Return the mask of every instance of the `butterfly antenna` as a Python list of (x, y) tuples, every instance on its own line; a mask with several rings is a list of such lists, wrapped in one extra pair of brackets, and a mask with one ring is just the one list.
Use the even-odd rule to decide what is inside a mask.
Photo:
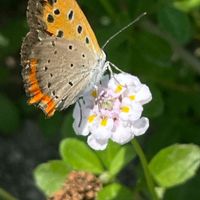
[(145, 12), (140, 15), (135, 19), (127, 25), (121, 29), (109, 38), (102, 47), (103, 50), (111, 40), (112, 40), (117, 36), (124, 31), (137, 22), (148, 13)]

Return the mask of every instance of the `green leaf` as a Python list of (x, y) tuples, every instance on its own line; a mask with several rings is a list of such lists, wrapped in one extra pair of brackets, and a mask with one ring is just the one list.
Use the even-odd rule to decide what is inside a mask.
[(101, 190), (99, 192), (97, 196), (97, 200), (131, 200), (133, 199), (133, 195), (130, 190), (126, 188), (126, 187), (119, 184), (113, 184), (109, 185), (105, 187)]
[(133, 146), (127, 145), (125, 146), (120, 148), (120, 149), (116, 155), (114, 156), (110, 165), (109, 170), (112, 175), (117, 175), (123, 167), (127, 165), (136, 155), (132, 147)]
[(197, 146), (192, 144), (184, 145), (177, 144), (166, 148), (162, 150), (154, 157), (150, 163), (149, 167), (151, 172), (153, 176), (160, 186), (168, 188), (185, 182), (189, 179), (194, 176), (197, 170), (200, 165), (200, 148)]
[(12, 132), (16, 130), (19, 126), (20, 125), (20, 121), (19, 112), (17, 108), (10, 99), (9, 99), (5, 96), (1, 94), (0, 95), (0, 103), (1, 107), (0, 116), (0, 131), (7, 134)]
[(118, 144), (113, 142), (110, 140), (107, 147), (104, 151), (98, 151), (97, 154), (100, 158), (102, 162), (107, 169), (109, 169), (112, 162), (114, 158), (119, 151), (121, 147), (122, 146)]
[(104, 170), (102, 165), (99, 159), (95, 153), (83, 142), (80, 141), (76, 139), (66, 139), (62, 141), (60, 147), (60, 153), (63, 159), (66, 163), (70, 163), (71, 167), (72, 165), (74, 169), (78, 170), (82, 170), (98, 174), (102, 173)]
[(185, 12), (188, 12), (195, 8), (200, 6), (200, 0), (183, 0), (179, 1), (181, 0), (177, 0), (173, 3), (176, 8), (181, 10)]
[(161, 28), (169, 33), (174, 37), (175, 37), (177, 41), (178, 41), (182, 44), (185, 44), (189, 42), (192, 37), (191, 28), (191, 26), (189, 18), (186, 14), (172, 7), (168, 7), (164, 6), (159, 10), (158, 15), (158, 20)]
[(187, 200), (189, 199), (194, 200), (198, 200), (200, 196), (200, 192), (199, 188), (200, 184), (200, 173), (198, 173), (197, 176), (196, 176), (186, 183), (186, 184), (171, 188), (167, 190), (165, 196), (164, 200)]
[(0, 187), (0, 199), (3, 200), (17, 200), (14, 196), (7, 191)]
[(97, 154), (100, 158), (102, 162), (106, 168), (106, 170), (108, 170), (110, 175), (114, 176), (128, 163), (135, 157), (135, 153), (133, 149), (130, 145), (126, 145), (122, 146), (118, 144), (111, 141), (109, 141), (109, 143), (107, 147), (104, 151), (101, 151), (97, 152)]
[(55, 192), (61, 188), (65, 181), (69, 172), (71, 171), (71, 167), (63, 161), (56, 160), (54, 161), (50, 161), (50, 162), (39, 165), (34, 171), (34, 175), (36, 182), (36, 183), (41, 190), (48, 196), (50, 196)]

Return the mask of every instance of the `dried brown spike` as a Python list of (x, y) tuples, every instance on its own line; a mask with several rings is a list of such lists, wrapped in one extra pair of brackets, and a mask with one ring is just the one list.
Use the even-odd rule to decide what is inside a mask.
[(71, 172), (68, 176), (68, 178), (62, 189), (54, 194), (54, 196), (49, 198), (48, 200), (95, 200), (97, 192), (101, 189), (101, 183), (98, 178), (94, 175), (90, 173), (84, 172)]

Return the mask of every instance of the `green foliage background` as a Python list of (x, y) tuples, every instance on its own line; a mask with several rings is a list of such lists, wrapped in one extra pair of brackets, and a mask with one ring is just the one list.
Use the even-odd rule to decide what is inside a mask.
[[(106, 39), (139, 15), (144, 11), (148, 13), (146, 17), (113, 40), (109, 44), (105, 49), (108, 59), (123, 70), (139, 77), (145, 83), (150, 86), (153, 96), (153, 100), (150, 104), (146, 106), (145, 115), (150, 118), (150, 128), (147, 134), (139, 138), (144, 145), (144, 150), (149, 160), (161, 149), (175, 143), (183, 143), (187, 144), (192, 143), (200, 145), (200, 29), (200, 0), (167, 0), (97, 0), (93, 1), (87, 0), (80, 0), (79, 2), (93, 28), (101, 45), (106, 41)], [(37, 125), (49, 144), (56, 138), (75, 137), (72, 128), (71, 108), (59, 114), (58, 112), (52, 119), (46, 119), (42, 112), (33, 107), (27, 105), (21, 76), (20, 55), (19, 55), (21, 43), (23, 38), (28, 31), (25, 14), (27, 3), (25, 0), (1, 0), (0, 13), (0, 123), (0, 141), (5, 138), (9, 140), (19, 136), (26, 120), (30, 120), (37, 124)], [(194, 178), (185, 184), (171, 189), (165, 195), (165, 200), (185, 200), (189, 198), (192, 200), (197, 200), (200, 195), (199, 189), (200, 185), (200, 172)], [(0, 173), (8, 173), (8, 172), (5, 170)]]

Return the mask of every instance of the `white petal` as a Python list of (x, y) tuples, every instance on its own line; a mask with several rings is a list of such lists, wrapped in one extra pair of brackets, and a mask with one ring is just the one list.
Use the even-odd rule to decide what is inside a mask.
[(88, 116), (92, 113), (92, 110), (85, 107), (85, 105), (82, 100), (79, 100), (79, 104), (78, 101), (75, 105), (73, 112), (73, 119), (74, 117), (73, 128), (74, 130), (77, 135), (81, 135), (85, 136), (89, 134), (89, 124), (87, 120)]
[(81, 121), (81, 125), (80, 123), (79, 125), (80, 121), (76, 120), (73, 122), (73, 128), (76, 134), (78, 135), (87, 136), (89, 133), (89, 126), (87, 120), (86, 121), (85, 119)]
[(143, 118), (136, 120), (138, 121), (133, 122), (132, 126), (131, 128), (135, 136), (138, 136), (144, 134), (147, 130), (149, 126), (149, 122), (148, 118), (142, 117)]
[(136, 95), (136, 101), (139, 102), (143, 105), (151, 101), (152, 99), (152, 95), (149, 89), (149, 87), (143, 84), (141, 88)]
[(127, 143), (133, 139), (134, 135), (131, 131), (132, 130), (128, 127), (126, 127), (122, 125), (121, 125), (117, 127), (115, 131), (115, 132), (112, 133), (111, 139), (115, 142), (119, 144), (123, 144), (122, 145)]
[(110, 94), (112, 94), (113, 97), (117, 97), (123, 93), (126, 89), (124, 86), (124, 84), (120, 82), (115, 78), (113, 78), (109, 81), (108, 86), (109, 90), (113, 92), (112, 93), (110, 91)]
[(94, 105), (95, 101), (95, 97), (91, 95), (93, 94), (91, 93), (95, 90), (92, 90), (84, 94), (83, 98), (85, 107), (91, 108), (92, 109)]
[[(78, 102), (77, 101), (74, 107), (73, 114), (73, 118), (78, 120), (79, 122), (80, 120), (80, 107)], [(81, 103), (81, 102), (80, 101), (80, 103)]]
[(90, 128), (90, 131), (94, 137), (98, 140), (106, 140), (110, 138), (111, 134), (111, 130), (113, 129), (114, 123), (112, 119), (108, 119), (107, 125), (106, 126), (102, 126), (101, 124), (101, 120), (103, 119), (99, 119), (98, 122), (94, 123)]
[(141, 85), (141, 83), (139, 79), (137, 77), (127, 73), (120, 73), (116, 75), (115, 74), (115, 78), (123, 85), (133, 86), (137, 86)]
[(95, 150), (103, 150), (107, 147), (108, 141), (109, 140), (98, 140), (94, 137), (93, 137), (92, 133), (88, 138), (87, 141), (88, 145)]
[(76, 102), (73, 112), (73, 118), (78, 121), (80, 121), (82, 115), (82, 118), (86, 118), (87, 117), (93, 113), (93, 108), (94, 106), (88, 104), (84, 104), (82, 99), (81, 99), (77, 102)]
[(121, 111), (119, 114), (120, 119), (125, 120), (135, 121), (136, 120), (140, 118), (142, 114), (143, 110), (143, 109), (142, 105), (136, 102), (132, 102), (131, 100), (127, 100), (126, 102), (126, 100), (122, 102), (122, 107), (126, 106), (130, 107), (130, 111), (131, 112), (127, 113)]

